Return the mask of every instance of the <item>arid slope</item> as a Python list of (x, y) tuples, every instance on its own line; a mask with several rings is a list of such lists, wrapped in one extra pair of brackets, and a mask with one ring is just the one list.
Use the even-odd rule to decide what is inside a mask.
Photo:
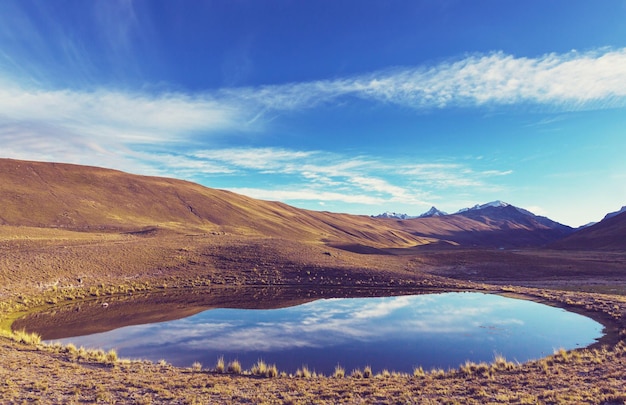
[(520, 214), (511, 207), (472, 214), (452, 215), (435, 218), (424, 218), (401, 221), (299, 209), (277, 202), (261, 201), (226, 191), (213, 189), (189, 182), (167, 178), (139, 176), (112, 170), (74, 165), (0, 159), (0, 224), (46, 228), (59, 228), (82, 231), (151, 232), (158, 228), (188, 232), (216, 232), (265, 237), (276, 237), (294, 240), (323, 242), (363, 253), (363, 247), (380, 248), (403, 248), (427, 245), (440, 246), (495, 247), (537, 247), (556, 240), (570, 233), (566, 227), (551, 227), (542, 222)]
[[(626, 258), (624, 252), (587, 252), (499, 249), (505, 237), (512, 242), (504, 247), (542, 244), (554, 236), (530, 238), (541, 225), (505, 217), (470, 217), (458, 215), (420, 220), (400, 221), (300, 210), (280, 203), (266, 202), (173, 179), (137, 176), (99, 168), (0, 159), (0, 322), (8, 339), (0, 338), (0, 398), (8, 403), (36, 402), (51, 403), (337, 403), (626, 403), (623, 390), (626, 349), (624, 344), (626, 301), (622, 296), (524, 288), (519, 284), (562, 287), (574, 279), (623, 286)], [(560, 305), (595, 317), (608, 325), (608, 347), (568, 352), (520, 365), (497, 358), (492, 365), (468, 363), (455, 370), (416, 371), (414, 376), (398, 375), (324, 377), (300, 378), (283, 376), (266, 380), (254, 375), (223, 374), (210, 364), (185, 370), (162, 364), (122, 361), (77, 349), (18, 343), (21, 334), (8, 334), (6, 330), (16, 316), (48, 309), (58, 312), (68, 324), (94, 331), (82, 321), (113, 300), (133, 300), (132, 310), (151, 320), (161, 320), (177, 312), (192, 313), (218, 297), (220, 289), (236, 291), (228, 300), (238, 305), (256, 303), (243, 293), (247, 286), (256, 295), (261, 285), (286, 289), (285, 303), (321, 297), (292, 288), (315, 290), (321, 287), (344, 290), (436, 288), (448, 290), (469, 288), (521, 296)], [(125, 314), (111, 306), (109, 323), (126, 324)], [(200, 293), (191, 307), (179, 307), (179, 294), (187, 299), (191, 291)], [(501, 288), (483, 283), (507, 284)], [(264, 295), (257, 302), (268, 305)]]
[(374, 246), (413, 246), (427, 242), (426, 238), (414, 236), (368, 217), (317, 212), (298, 209), (281, 203), (257, 200), (223, 190), (211, 189), (192, 183), (175, 179), (132, 175), (117, 171), (85, 166), (0, 159), (0, 224), (46, 228), (60, 228), (83, 231), (146, 231), (161, 228), (183, 231), (223, 232), (236, 234), (287, 238), (308, 241), (358, 241)]
[(556, 249), (577, 250), (601, 250), (626, 251), (626, 212), (606, 219), (585, 229), (582, 229), (567, 237), (552, 244), (551, 247)]

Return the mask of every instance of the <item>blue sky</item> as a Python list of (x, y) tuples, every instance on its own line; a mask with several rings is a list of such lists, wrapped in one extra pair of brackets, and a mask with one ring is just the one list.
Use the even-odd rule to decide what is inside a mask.
[(500, 199), (572, 226), (598, 220), (626, 203), (626, 1), (485, 1), (445, 0), (387, 1), (120, 1), (1, 1), (0, 6), (0, 157), (88, 164), (143, 174), (177, 177), (263, 199), (278, 200), (303, 208), (370, 215), (389, 210), (417, 215), (434, 205), (449, 212), (479, 203)]

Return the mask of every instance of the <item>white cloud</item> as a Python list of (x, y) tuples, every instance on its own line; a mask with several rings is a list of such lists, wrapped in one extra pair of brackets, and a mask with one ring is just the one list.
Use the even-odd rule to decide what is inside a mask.
[(257, 198), (286, 201), (336, 202), (374, 206), (393, 205), (428, 206), (441, 190), (466, 188), (499, 191), (496, 179), (511, 174), (512, 170), (482, 166), (480, 170), (458, 162), (410, 164), (367, 156), (348, 156), (317, 150), (293, 150), (282, 148), (213, 148), (213, 136), (248, 131), (257, 135), (270, 116), (311, 108), (324, 103), (344, 103), (355, 97), (377, 103), (392, 103), (416, 109), (524, 104), (544, 105), (553, 110), (607, 108), (626, 105), (626, 49), (603, 49), (587, 53), (550, 54), (535, 58), (519, 58), (499, 52), (486, 55), (472, 55), (460, 60), (423, 67), (408, 67), (331, 80), (242, 88), (230, 88), (196, 94), (97, 89), (93, 90), (46, 89), (0, 76), (0, 157), (56, 161), (112, 167), (137, 173), (166, 175), (194, 179), (207, 175), (247, 175), (280, 174), (282, 186), (274, 184), (271, 190), (240, 182), (228, 188)]
[(407, 165), (400, 168), (400, 173), (411, 178), (412, 182), (417, 185), (430, 186), (441, 189), (459, 187), (480, 187), (484, 186), (483, 180), (467, 167), (456, 163), (434, 163), (430, 164)]
[(197, 158), (222, 162), (240, 168), (271, 171), (276, 170), (287, 173), (290, 173), (296, 170), (293, 164), (300, 164), (306, 159), (315, 154), (315, 152), (307, 151), (294, 151), (277, 148), (228, 148), (230, 149), (209, 150), (194, 152), (193, 156)]
[[(165, 144), (189, 146), (195, 134), (203, 134), (205, 145), (212, 134), (235, 130), (254, 131), (265, 125), (267, 111), (276, 113), (312, 108), (321, 103), (346, 102), (345, 97), (356, 97), (378, 102), (399, 104), (417, 109), (427, 109), (464, 106), (531, 104), (546, 105), (553, 109), (607, 108), (626, 105), (626, 48), (583, 53), (551, 54), (535, 58), (519, 58), (501, 53), (470, 56), (462, 60), (425, 67), (410, 67), (333, 80), (244, 88), (233, 88), (194, 94), (175, 92), (156, 93), (102, 89), (90, 91), (70, 90), (54, 90), (18, 85), (19, 81), (0, 76), (0, 142), (17, 155), (44, 155), (37, 142), (23, 142), (13, 136), (21, 131), (25, 137), (45, 142), (54, 138), (64, 150), (80, 150), (94, 154), (96, 150), (112, 153), (124, 148), (135, 149), (137, 144), (150, 145), (163, 149)], [(269, 165), (264, 169), (273, 170), (270, 158), (283, 166), (285, 161), (311, 157), (305, 152), (288, 152), (282, 157), (279, 150), (255, 150), (253, 155), (224, 156), (230, 150), (223, 150), (221, 156), (205, 151), (200, 152), (206, 157), (244, 167), (260, 169), (259, 165)], [(476, 181), (446, 177), (437, 179), (430, 176), (427, 166), (414, 173), (428, 176), (433, 183), (444, 186), (476, 186)], [(325, 165), (325, 170), (307, 170), (311, 174), (330, 177), (343, 170), (366, 163), (355, 159), (345, 164)], [(48, 149), (44, 153), (55, 160), (60, 160), (59, 153)]]
[(292, 190), (278, 190), (251, 188), (239, 188), (229, 188), (229, 190), (237, 193), (246, 195), (255, 198), (264, 200), (281, 201), (307, 200), (310, 201), (335, 201), (353, 204), (378, 205), (385, 204), (385, 199), (363, 194), (342, 193), (316, 190), (312, 189)]
[(478, 106), (489, 104), (510, 105), (520, 103), (544, 104), (564, 110), (608, 108), (626, 105), (626, 48), (614, 50), (603, 49), (587, 53), (549, 54), (534, 58), (516, 57), (499, 52), (486, 55), (476, 55), (452, 62), (443, 63), (429, 67), (409, 67), (377, 72), (359, 76), (339, 79), (252, 88), (226, 89), (220, 94), (227, 99), (245, 101), (269, 110), (290, 110), (310, 108), (348, 96), (397, 104), (419, 109)]
[(615, 107), (626, 105), (626, 49), (581, 53), (551, 54), (536, 58), (518, 58), (501, 53), (473, 56), (454, 62), (444, 63), (430, 67), (401, 68), (341, 79), (246, 88), (232, 88), (192, 95), (178, 92), (150, 93), (103, 89), (92, 91), (32, 89), (21, 87), (7, 78), (0, 78), (0, 111), (4, 121), (18, 124), (43, 123), (96, 139), (112, 138), (125, 143), (175, 142), (194, 132), (213, 132), (228, 129), (243, 129), (248, 125), (262, 125), (255, 122), (264, 111), (285, 111), (310, 108), (348, 96), (398, 104), (420, 109), (442, 108), (450, 106), (477, 106), (489, 104), (539, 103), (566, 109)]
[(193, 97), (181, 94), (171, 93), (154, 96), (138, 93), (128, 93), (102, 90), (93, 92), (29, 90), (14, 87), (0, 86), (0, 116), (6, 122), (12, 122), (16, 125), (33, 124), (44, 124), (62, 129), (85, 138), (120, 141), (124, 143), (156, 143), (181, 141), (180, 136), (195, 131), (206, 130), (213, 131), (232, 127), (238, 118), (237, 112), (228, 106), (206, 97)]
[(412, 297), (405, 296), (403, 297), (396, 297), (386, 300), (382, 300), (370, 305), (365, 305), (354, 314), (354, 318), (359, 319), (364, 319), (384, 317), (395, 311), (395, 310), (405, 308), (415, 303), (416, 300)]
[(499, 170), (485, 170), (487, 171), (482, 171), (481, 174), (487, 176), (505, 176), (513, 173), (513, 171), (511, 170), (507, 170), (503, 171)]
[(623, 106), (626, 100), (626, 49), (604, 50), (586, 53), (551, 54), (536, 58), (517, 58), (500, 52), (487, 55), (471, 56), (456, 62), (439, 64), (428, 69), (401, 69), (388, 73), (377, 73), (356, 80), (358, 91), (366, 97), (419, 108), (443, 108), (449, 106), (476, 106), (491, 103), (497, 104), (534, 103), (554, 105), (565, 109), (596, 108)]
[(378, 178), (369, 177), (355, 176), (350, 179), (350, 182), (356, 185), (365, 190), (389, 194), (396, 196), (403, 196), (406, 194), (406, 190), (404, 188), (393, 185), (386, 181)]

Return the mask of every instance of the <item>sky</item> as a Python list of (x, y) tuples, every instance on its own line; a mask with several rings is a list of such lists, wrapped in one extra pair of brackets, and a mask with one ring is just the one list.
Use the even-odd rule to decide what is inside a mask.
[(388, 211), (418, 215), (434, 206), (447, 212), (500, 199), (573, 227), (586, 224), (626, 205), (626, 0), (585, 1), (577, 0), (416, 0), (412, 1), (332, 0), (217, 0), (176, 2), (164, 0), (0, 0), (0, 157), (94, 165), (138, 174), (176, 177), (266, 200), (276, 200), (307, 209), (370, 215)]

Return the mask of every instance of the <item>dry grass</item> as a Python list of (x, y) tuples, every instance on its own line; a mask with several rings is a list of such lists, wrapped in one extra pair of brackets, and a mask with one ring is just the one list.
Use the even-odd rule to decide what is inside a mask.
[[(219, 358), (213, 373), (199, 373), (202, 367), (199, 363), (186, 370), (160, 364), (119, 361), (113, 353), (59, 345), (48, 346), (19, 340), (0, 340), (0, 355), (7, 367), (0, 370), (0, 396), (10, 402), (19, 402), (37, 399), (47, 402), (78, 402), (96, 399), (101, 402), (165, 403), (174, 401), (185, 403), (210, 403), (214, 402), (247, 403), (368, 403), (437, 403), (444, 399), (447, 403), (624, 403), (623, 384), (626, 366), (626, 343), (621, 341), (615, 345), (573, 351), (557, 350), (551, 356), (524, 364), (515, 364), (497, 355), (491, 363), (466, 363), (452, 371), (434, 370), (427, 373), (417, 367), (411, 376), (384, 370), (372, 379), (370, 367), (354, 370), (348, 378), (339, 364), (331, 377), (324, 377), (302, 366), (292, 379), (259, 359), (249, 372), (243, 371), (235, 360), (226, 365)], [(267, 377), (260, 384), (245, 375)], [(114, 367), (93, 367), (98, 364), (109, 365), (112, 359), (116, 360)], [(221, 374), (225, 370), (233, 374)]]
[[(604, 400), (619, 403), (624, 397), (622, 388), (626, 373), (626, 344), (620, 340), (617, 344), (573, 351), (558, 350), (551, 356), (524, 364), (516, 364), (496, 355), (491, 364), (467, 362), (451, 372), (438, 369), (426, 372), (418, 366), (411, 375), (384, 370), (373, 378), (371, 367), (354, 370), (347, 378), (345, 369), (338, 365), (330, 379), (302, 366), (293, 378), (260, 360), (248, 371), (244, 371), (236, 360), (227, 364), (219, 358), (213, 371), (200, 373), (202, 367), (199, 363), (188, 369), (178, 369), (163, 362), (152, 364), (119, 360), (115, 351), (90, 350), (73, 346), (43, 346), (36, 335), (20, 332), (4, 333), (5, 341), (0, 340), (0, 355), (7, 367), (0, 371), (0, 381), (5, 381), (0, 396), (14, 402), (45, 398), (49, 402), (77, 402), (95, 398), (105, 401), (156, 403), (178, 402), (284, 403), (288, 402), (343, 403), (363, 402), (368, 403), (406, 402), (435, 403), (444, 398), (451, 403), (597, 403)], [(626, 309), (626, 300), (620, 297), (572, 292), (568, 293), (508, 286), (492, 290), (558, 303), (621, 323)], [(257, 385), (248, 376), (268, 377)], [(622, 333), (616, 332), (615, 339), (624, 338), (626, 327), (622, 326)], [(35, 302), (36, 298), (25, 297), (26, 302)], [(78, 381), (94, 381), (86, 386)], [(11, 304), (6, 308), (23, 307)], [(77, 380), (76, 374), (86, 377)]]
[[(524, 364), (513, 363), (500, 356), (495, 356), (492, 364), (466, 362), (456, 370), (446, 371), (438, 369), (426, 372), (418, 366), (411, 375), (384, 370), (373, 378), (371, 367), (355, 370), (347, 377), (344, 369), (338, 365), (332, 377), (325, 377), (302, 366), (293, 378), (260, 360), (248, 371), (244, 371), (236, 360), (227, 364), (219, 358), (213, 371), (200, 373), (202, 367), (198, 362), (189, 369), (180, 369), (163, 362), (156, 364), (118, 360), (116, 353), (68, 346), (43, 346), (35, 336), (21, 332), (4, 334), (11, 339), (0, 340), (0, 355), (6, 367), (0, 370), (0, 380), (5, 382), (0, 389), (0, 396), (11, 402), (39, 400), (68, 403), (97, 399), (102, 402), (163, 403), (173, 402), (192, 403), (228, 402), (233, 403), (363, 403), (437, 403), (443, 399), (451, 403), (624, 403), (623, 381), (626, 377), (626, 345), (622, 340), (614, 345), (573, 351), (557, 350), (551, 356)], [(577, 293), (566, 293), (509, 286), (495, 289), (511, 294), (520, 294), (542, 301), (556, 302), (610, 318), (619, 323), (626, 308), (625, 300), (619, 297)], [(248, 376), (265, 377), (260, 383)], [(618, 339), (625, 337), (622, 326), (622, 334), (616, 333)]]
[(239, 361), (238, 360), (234, 360), (229, 362), (226, 368), (226, 371), (231, 374), (241, 374), (242, 372), (242, 367)]
[(215, 368), (215, 372), (220, 373), (224, 373), (226, 369), (224, 359), (225, 358), (221, 357), (217, 360)]
[(339, 365), (338, 364), (335, 368), (333, 375), (336, 378), (344, 378), (345, 376), (345, 369)]
[[(0, 226), (0, 398), (6, 403), (177, 403), (263, 403), (267, 404), (404, 403), (607, 403), (625, 403), (626, 351), (622, 340), (626, 338), (626, 298), (614, 295), (520, 287), (520, 269), (529, 269), (529, 274), (554, 276), (553, 284), (574, 282), (579, 275), (582, 286), (592, 270), (601, 282), (619, 284), (618, 275), (624, 271), (624, 254), (594, 253), (592, 260), (580, 253), (461, 251), (430, 252), (410, 251), (394, 255), (353, 253), (290, 237), (274, 238), (258, 237), (258, 229), (247, 234), (239, 229), (212, 231), (197, 228), (184, 230), (173, 225), (166, 232), (163, 227), (154, 234), (130, 234), (103, 230), (96, 232), (78, 232), (69, 230)], [(142, 302), (141, 293), (160, 291), (162, 297), (173, 297), (168, 308), (177, 307), (176, 293), (192, 295), (197, 288), (270, 284), (296, 286), (356, 287), (371, 292), (371, 287), (460, 289), (467, 288), (510, 294), (562, 306), (594, 317), (610, 327), (606, 345), (573, 351), (561, 351), (536, 361), (518, 365), (496, 355), (492, 364), (465, 363), (455, 370), (424, 370), (417, 366), (410, 376), (385, 369), (373, 379), (371, 368), (355, 370), (348, 375), (339, 364), (332, 375), (326, 378), (303, 365), (293, 377), (260, 360), (250, 371), (243, 371), (240, 364), (219, 359), (212, 371), (197, 364), (189, 368), (175, 368), (164, 361), (156, 364), (121, 360), (114, 351), (90, 350), (73, 346), (44, 346), (36, 335), (6, 331), (16, 317), (54, 307), (64, 317), (64, 304), (80, 302), (85, 314), (102, 314), (102, 303), (111, 303), (107, 310), (112, 324), (120, 317), (115, 300), (132, 300), (146, 320), (158, 318), (149, 301)], [(466, 281), (471, 271), (473, 280), (507, 282), (505, 287)], [(264, 306), (268, 297), (238, 297)], [(278, 301), (284, 306), (298, 301), (295, 296), (284, 296)], [(276, 205), (262, 205), (264, 221), (273, 215), (268, 210)], [(355, 222), (348, 229), (359, 235), (361, 223)], [(291, 216), (296, 214), (281, 207), (280, 215)], [(145, 225), (137, 215), (132, 223)], [(325, 236), (337, 238), (336, 230)], [(380, 227), (375, 238), (385, 234)], [(197, 301), (199, 308), (209, 301)], [(362, 242), (368, 235), (360, 234)]]

